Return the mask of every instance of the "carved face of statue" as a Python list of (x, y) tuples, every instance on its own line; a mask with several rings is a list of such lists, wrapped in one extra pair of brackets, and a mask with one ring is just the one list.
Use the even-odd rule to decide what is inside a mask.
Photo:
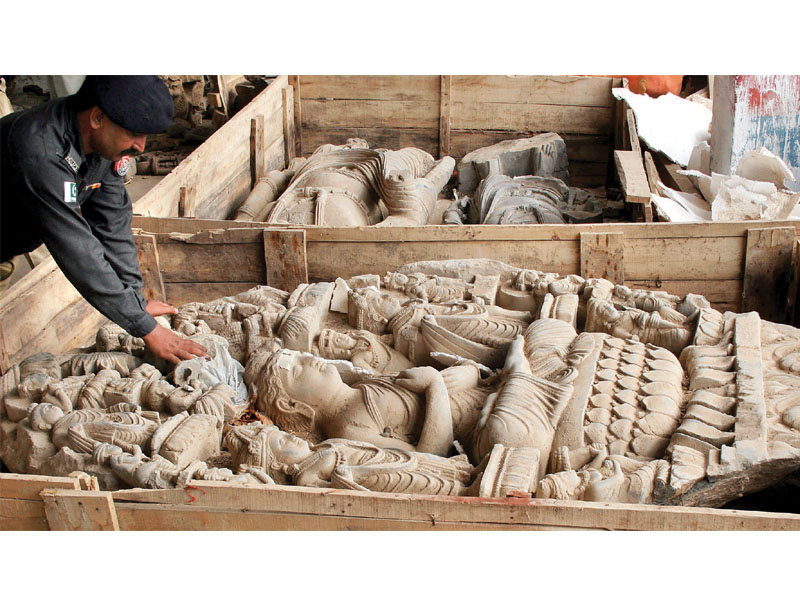
[(277, 362), (279, 379), (284, 392), (291, 398), (305, 403), (313, 407), (318, 405), (343, 383), (336, 368), (333, 364), (311, 354), (288, 350), (282, 350)]
[(300, 462), (309, 456), (312, 452), (307, 441), (297, 436), (278, 430), (277, 430), (269, 436), (269, 449), (276, 463), (288, 465), (293, 465)]
[(320, 332), (319, 343), (320, 353), (327, 358), (342, 359), (347, 359), (356, 345), (356, 343), (349, 335), (330, 329), (324, 329)]

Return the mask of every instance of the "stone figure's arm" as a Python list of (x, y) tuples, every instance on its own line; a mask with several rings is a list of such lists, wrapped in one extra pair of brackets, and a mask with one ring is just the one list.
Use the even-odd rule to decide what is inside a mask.
[(512, 373), (519, 373), (532, 374), (529, 361), (524, 352), (524, 339), (522, 335), (518, 335), (514, 340), (509, 347), (504, 366), (507, 372)]
[(441, 371), (441, 375), (446, 387), (450, 393), (477, 387), (480, 376), (480, 372), (477, 364), (472, 361), (465, 362), (451, 366)]
[(401, 372), (395, 382), (412, 391), (419, 393), (425, 392), (426, 398), (425, 415), (418, 443), (415, 450), (445, 456), (453, 442), (453, 431), (449, 395), (441, 374), (435, 369), (431, 367), (418, 367)]

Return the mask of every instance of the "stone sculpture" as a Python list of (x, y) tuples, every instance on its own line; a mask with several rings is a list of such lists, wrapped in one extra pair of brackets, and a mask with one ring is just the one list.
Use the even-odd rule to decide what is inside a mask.
[(602, 204), (585, 191), (567, 187), (568, 165), (566, 146), (563, 139), (555, 133), (546, 133), (527, 138), (503, 141), (491, 146), (480, 148), (469, 153), (458, 163), (458, 193), (466, 195), (461, 198), (457, 197), (442, 216), (444, 224), (526, 224), (531, 223), (558, 224), (567, 222), (567, 218), (584, 221), (601, 218)]
[(98, 332), (95, 347), (59, 356), (39, 353), (12, 367), (0, 380), (0, 457), (11, 471), (58, 475), (81, 471), (97, 477), (104, 489), (132, 486), (163, 488), (187, 485), (193, 478), (259, 485), (280, 484), (401, 493), (503, 497), (509, 494), (587, 501), (717, 506), (773, 483), (800, 465), (800, 332), (792, 327), (762, 321), (756, 313), (719, 313), (703, 296), (637, 290), (605, 280), (520, 269), (496, 261), (415, 262), (385, 274), (303, 285), (290, 293), (261, 286), (235, 296), (181, 306), (170, 325), (182, 335), (202, 335), (228, 370), (189, 360), (170, 370), (149, 360), (138, 341), (109, 326)]
[(332, 226), (395, 225), (424, 225), (432, 213), (438, 194), (450, 178), (456, 162), (448, 156), (437, 161), (429, 154), (414, 147), (400, 150), (370, 149), (366, 141), (355, 138), (340, 147), (329, 144), (321, 146), (307, 159), (294, 159), (286, 171), (272, 171), (258, 183), (234, 216), (234, 220), (248, 220), (278, 223), (312, 224)]

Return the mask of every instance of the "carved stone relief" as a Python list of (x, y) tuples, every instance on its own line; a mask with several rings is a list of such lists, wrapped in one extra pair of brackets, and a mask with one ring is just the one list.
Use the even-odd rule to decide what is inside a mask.
[(200, 478), (258, 485), (278, 484), (401, 493), (505, 497), (510, 494), (587, 501), (717, 506), (770, 485), (800, 465), (800, 330), (761, 320), (757, 313), (719, 313), (704, 297), (632, 289), (603, 280), (523, 269), (488, 260), (416, 262), (385, 274), (303, 285), (289, 294), (261, 285), (239, 295), (181, 306), (170, 325), (181, 335), (200, 336), (212, 351), (212, 361), (186, 361), (170, 369), (148, 362), (140, 342), (109, 326), (99, 331), (95, 348), (60, 356), (37, 354), (12, 367), (0, 380), (0, 458), (14, 472), (62, 475), (78, 470), (97, 476), (105, 490), (129, 486), (176, 487)]

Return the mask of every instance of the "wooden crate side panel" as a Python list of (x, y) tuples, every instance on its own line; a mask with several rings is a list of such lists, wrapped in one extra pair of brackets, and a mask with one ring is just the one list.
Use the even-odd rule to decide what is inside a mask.
[(592, 135), (609, 134), (612, 124), (612, 111), (607, 107), (597, 107), (501, 103), (469, 103), (452, 101), (452, 128), (459, 130), (469, 129), (484, 130), (492, 129), (499, 130), (588, 134)]
[[(377, 100), (411, 101), (438, 102), (440, 91), (440, 76), (436, 75), (415, 76), (411, 75), (325, 76), (301, 75), (300, 80), (300, 91), (301, 101), (308, 99), (354, 99)], [(306, 104), (303, 103), (303, 112)]]
[(357, 124), (362, 127), (377, 128), (438, 128), (440, 105), (438, 97), (434, 100), (425, 102), (419, 101), (329, 99), (304, 99), (301, 124), (305, 128), (324, 128), (346, 126)]
[[(224, 205), (228, 207), (242, 201), (251, 185), (250, 164), (250, 121), (254, 115), (273, 115), (277, 110), (282, 123), (279, 128), (265, 128), (265, 135), (278, 135), (283, 139), (282, 112), (282, 89), (288, 85), (287, 76), (280, 76), (191, 154), (168, 175), (134, 205), (134, 213), (162, 217), (178, 216), (177, 205), (181, 187), (191, 189), (198, 213), (203, 215), (208, 202)], [(266, 139), (265, 147), (271, 147), (275, 139)]]
[[(420, 524), (430, 527), (442, 522), (450, 523), (461, 529), (489, 524), (506, 529), (513, 529), (520, 526), (585, 528), (620, 530), (715, 530), (738, 529), (767, 530), (800, 528), (800, 515), (783, 514), (713, 509), (530, 499), (501, 499), (417, 496), (282, 486), (256, 487), (236, 486), (220, 482), (192, 482), (192, 490), (128, 490), (112, 493), (121, 530), (131, 525), (139, 529), (158, 528), (150, 526), (144, 512), (147, 503), (157, 510), (180, 512), (194, 511), (196, 528), (203, 528), (198, 523), (212, 511), (226, 511), (230, 514), (276, 513), (307, 518), (308, 529), (318, 528), (323, 518), (322, 529), (331, 518), (386, 520)], [(141, 519), (133, 520), (125, 513), (133, 507), (143, 513)], [(160, 523), (171, 529), (170, 521), (162, 517)]]
[(4, 473), (0, 475), (0, 531), (38, 531), (49, 530), (43, 502), (39, 494), (45, 489), (58, 489), (77, 490), (81, 488), (78, 479), (65, 477), (54, 477), (24, 474)]
[(452, 80), (452, 94), (454, 100), (467, 103), (492, 103), (543, 104), (573, 106), (587, 106), (611, 108), (615, 104), (611, 89), (620, 85), (621, 80), (615, 78), (570, 76), (518, 76), (490, 75), (486, 76), (464, 75), (453, 75)]

